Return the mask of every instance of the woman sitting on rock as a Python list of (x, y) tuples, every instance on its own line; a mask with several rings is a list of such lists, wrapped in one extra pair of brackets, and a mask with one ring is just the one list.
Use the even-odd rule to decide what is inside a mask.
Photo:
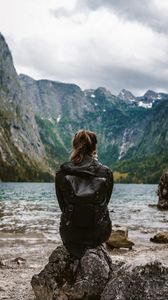
[(73, 149), (70, 160), (69, 162), (65, 162), (56, 173), (55, 181), (56, 193), (59, 205), (62, 212), (60, 226), (60, 233), (63, 243), (69, 252), (74, 256), (78, 258), (84, 255), (86, 248), (94, 248), (107, 240), (111, 233), (111, 223), (107, 206), (111, 197), (113, 186), (113, 175), (109, 168), (101, 164), (96, 157), (96, 150), (97, 138), (95, 133), (87, 130), (81, 130), (75, 134), (73, 141)]

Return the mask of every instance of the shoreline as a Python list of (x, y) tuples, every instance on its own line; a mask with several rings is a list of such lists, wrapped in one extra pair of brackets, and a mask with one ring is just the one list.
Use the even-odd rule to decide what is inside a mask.
[[(14, 245), (5, 251), (5, 246), (1, 249), (2, 251), (0, 257), (0, 298), (7, 300), (34, 300), (35, 298), (30, 283), (31, 279), (34, 274), (38, 274), (44, 267), (47, 264), (49, 256), (56, 247), (61, 244), (61, 242), (57, 244), (52, 242), (48, 243), (47, 243), (25, 245), (20, 247)], [(168, 260), (168, 244), (159, 244), (151, 243), (148, 245), (135, 245), (132, 250), (124, 249), (115, 249), (108, 252), (112, 260), (113, 265), (114, 263), (119, 261), (132, 264), (136, 260), (144, 261), (146, 258), (154, 260), (158, 260), (166, 264)]]

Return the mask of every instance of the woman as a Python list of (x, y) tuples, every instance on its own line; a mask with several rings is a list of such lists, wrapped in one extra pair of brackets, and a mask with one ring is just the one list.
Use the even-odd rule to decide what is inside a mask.
[(87, 130), (80, 130), (75, 135), (73, 141), (73, 150), (71, 156), (70, 161), (61, 165), (60, 169), (56, 174), (55, 181), (56, 193), (60, 208), (62, 212), (60, 226), (60, 234), (64, 245), (72, 255), (79, 258), (84, 254), (86, 249), (95, 247), (106, 241), (109, 237), (111, 232), (111, 223), (107, 206), (111, 197), (113, 186), (113, 176), (111, 171), (97, 160), (96, 155), (96, 150), (97, 138), (95, 133)]

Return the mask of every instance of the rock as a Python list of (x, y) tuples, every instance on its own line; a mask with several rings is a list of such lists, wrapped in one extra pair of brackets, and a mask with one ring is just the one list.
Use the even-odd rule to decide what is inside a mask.
[(113, 224), (113, 229), (116, 228), (120, 228), (122, 226), (118, 224)]
[(32, 286), (37, 300), (68, 300), (83, 299), (87, 300), (92, 299), (100, 299), (100, 296), (104, 289), (109, 278), (111, 271), (111, 267), (112, 263), (110, 258), (103, 246), (100, 246), (94, 249), (88, 249), (83, 257), (79, 260), (71, 256), (64, 246), (58, 246), (53, 252), (49, 258), (49, 263), (45, 267), (38, 275), (34, 275), (31, 281)]
[(148, 204), (148, 207), (155, 208), (157, 208), (157, 204)]
[(141, 209), (136, 209), (132, 210), (132, 213), (136, 213), (141, 212)]
[(168, 243), (168, 231), (166, 232), (160, 232), (155, 235), (154, 236), (154, 237), (149, 240), (156, 243)]
[(27, 260), (21, 257), (18, 257), (12, 260), (12, 262), (14, 262), (18, 264), (19, 265), (25, 264), (26, 261)]
[(168, 266), (163, 265), (162, 263), (155, 260), (153, 261), (142, 261), (138, 259), (133, 262), (134, 263), (124, 265), (119, 269), (117, 273), (112, 274), (112, 276), (101, 296), (101, 300), (160, 300), (164, 300), (168, 299)]
[(158, 188), (158, 192), (159, 200), (157, 206), (160, 209), (164, 210), (168, 210), (168, 170), (164, 172), (160, 179), (159, 185)]
[(0, 260), (0, 268), (5, 266), (5, 262), (4, 264), (3, 260)]
[(122, 228), (122, 227), (119, 229), (113, 228), (112, 232), (109, 238), (106, 243), (109, 247), (113, 249), (116, 248), (127, 248), (132, 249), (132, 247), (134, 244), (132, 241), (128, 240), (128, 229)]
[(151, 260), (150, 255), (143, 254), (137, 257), (132, 257), (126, 262), (125, 258), (113, 257), (112, 261), (102, 245), (94, 249), (88, 249), (80, 261), (70, 255), (64, 246), (60, 246), (56, 249), (55, 249), (49, 258), (49, 262), (39, 274), (33, 276), (31, 283), (37, 300), (80, 300), (78, 299), (88, 300), (167, 300), (168, 290), (168, 264), (167, 255), (163, 260), (161, 256), (157, 261), (154, 255)]
[(143, 229), (139, 231), (142, 232), (140, 233), (146, 234), (150, 233), (150, 230), (148, 229)]
[(117, 233), (118, 234), (126, 238), (128, 238), (128, 229), (124, 227), (122, 227), (118, 225), (119, 226), (113, 226), (112, 233), (113, 234)]

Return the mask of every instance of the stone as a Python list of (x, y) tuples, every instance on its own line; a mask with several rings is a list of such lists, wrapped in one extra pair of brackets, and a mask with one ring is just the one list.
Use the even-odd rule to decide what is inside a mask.
[(128, 239), (128, 229), (126, 228), (122, 228), (122, 227), (120, 228), (113, 228), (112, 232), (109, 238), (106, 242), (106, 243), (111, 249), (118, 248), (125, 248), (132, 249), (132, 247), (134, 244), (133, 242)]
[(148, 207), (155, 208), (157, 208), (157, 204), (148, 204)]
[(0, 260), (0, 268), (5, 266), (5, 264), (3, 260)]
[(124, 237), (127, 238), (128, 238), (128, 228), (120, 226), (121, 225), (115, 225), (114, 227), (113, 225), (112, 232), (114, 235), (115, 233), (119, 234)]
[(22, 258), (23, 257), (18, 257), (12, 260), (12, 262), (14, 262), (18, 264), (19, 265), (21, 265), (26, 263), (26, 259)]
[(150, 242), (151, 241), (155, 243), (168, 243), (168, 231), (166, 232), (160, 232), (155, 235), (153, 236), (155, 237), (150, 238)]
[(69, 253), (64, 246), (58, 246), (53, 252), (49, 258), (49, 263), (45, 267), (39, 274), (32, 277), (31, 283), (37, 300), (69, 300), (82, 299), (89, 300), (93, 299), (98, 300), (105, 287), (111, 273), (111, 268), (112, 264), (111, 259), (103, 246), (100, 246), (94, 249), (88, 249), (83, 257), (79, 260), (69, 254)]
[(54, 250), (49, 258), (49, 262), (39, 274), (33, 276), (31, 283), (37, 300), (123, 300), (168, 300), (168, 268), (167, 251), (163, 252), (160, 256), (145, 252), (135, 257), (129, 256), (129, 258), (116, 256), (114, 255), (111, 259), (102, 245), (94, 249), (88, 249), (85, 254), (80, 260), (76, 259), (70, 255), (64, 246), (59, 246)]
[(160, 180), (158, 187), (158, 194), (159, 198), (158, 202), (157, 207), (162, 210), (168, 210), (168, 170), (164, 172), (161, 177)]
[(125, 264), (119, 269), (116, 273), (112, 274), (111, 278), (105, 288), (101, 296), (101, 300), (160, 300), (164, 300), (168, 299), (168, 266), (167, 266), (156, 260), (151, 261), (149, 258), (149, 260), (141, 261), (139, 258), (133, 262)]

